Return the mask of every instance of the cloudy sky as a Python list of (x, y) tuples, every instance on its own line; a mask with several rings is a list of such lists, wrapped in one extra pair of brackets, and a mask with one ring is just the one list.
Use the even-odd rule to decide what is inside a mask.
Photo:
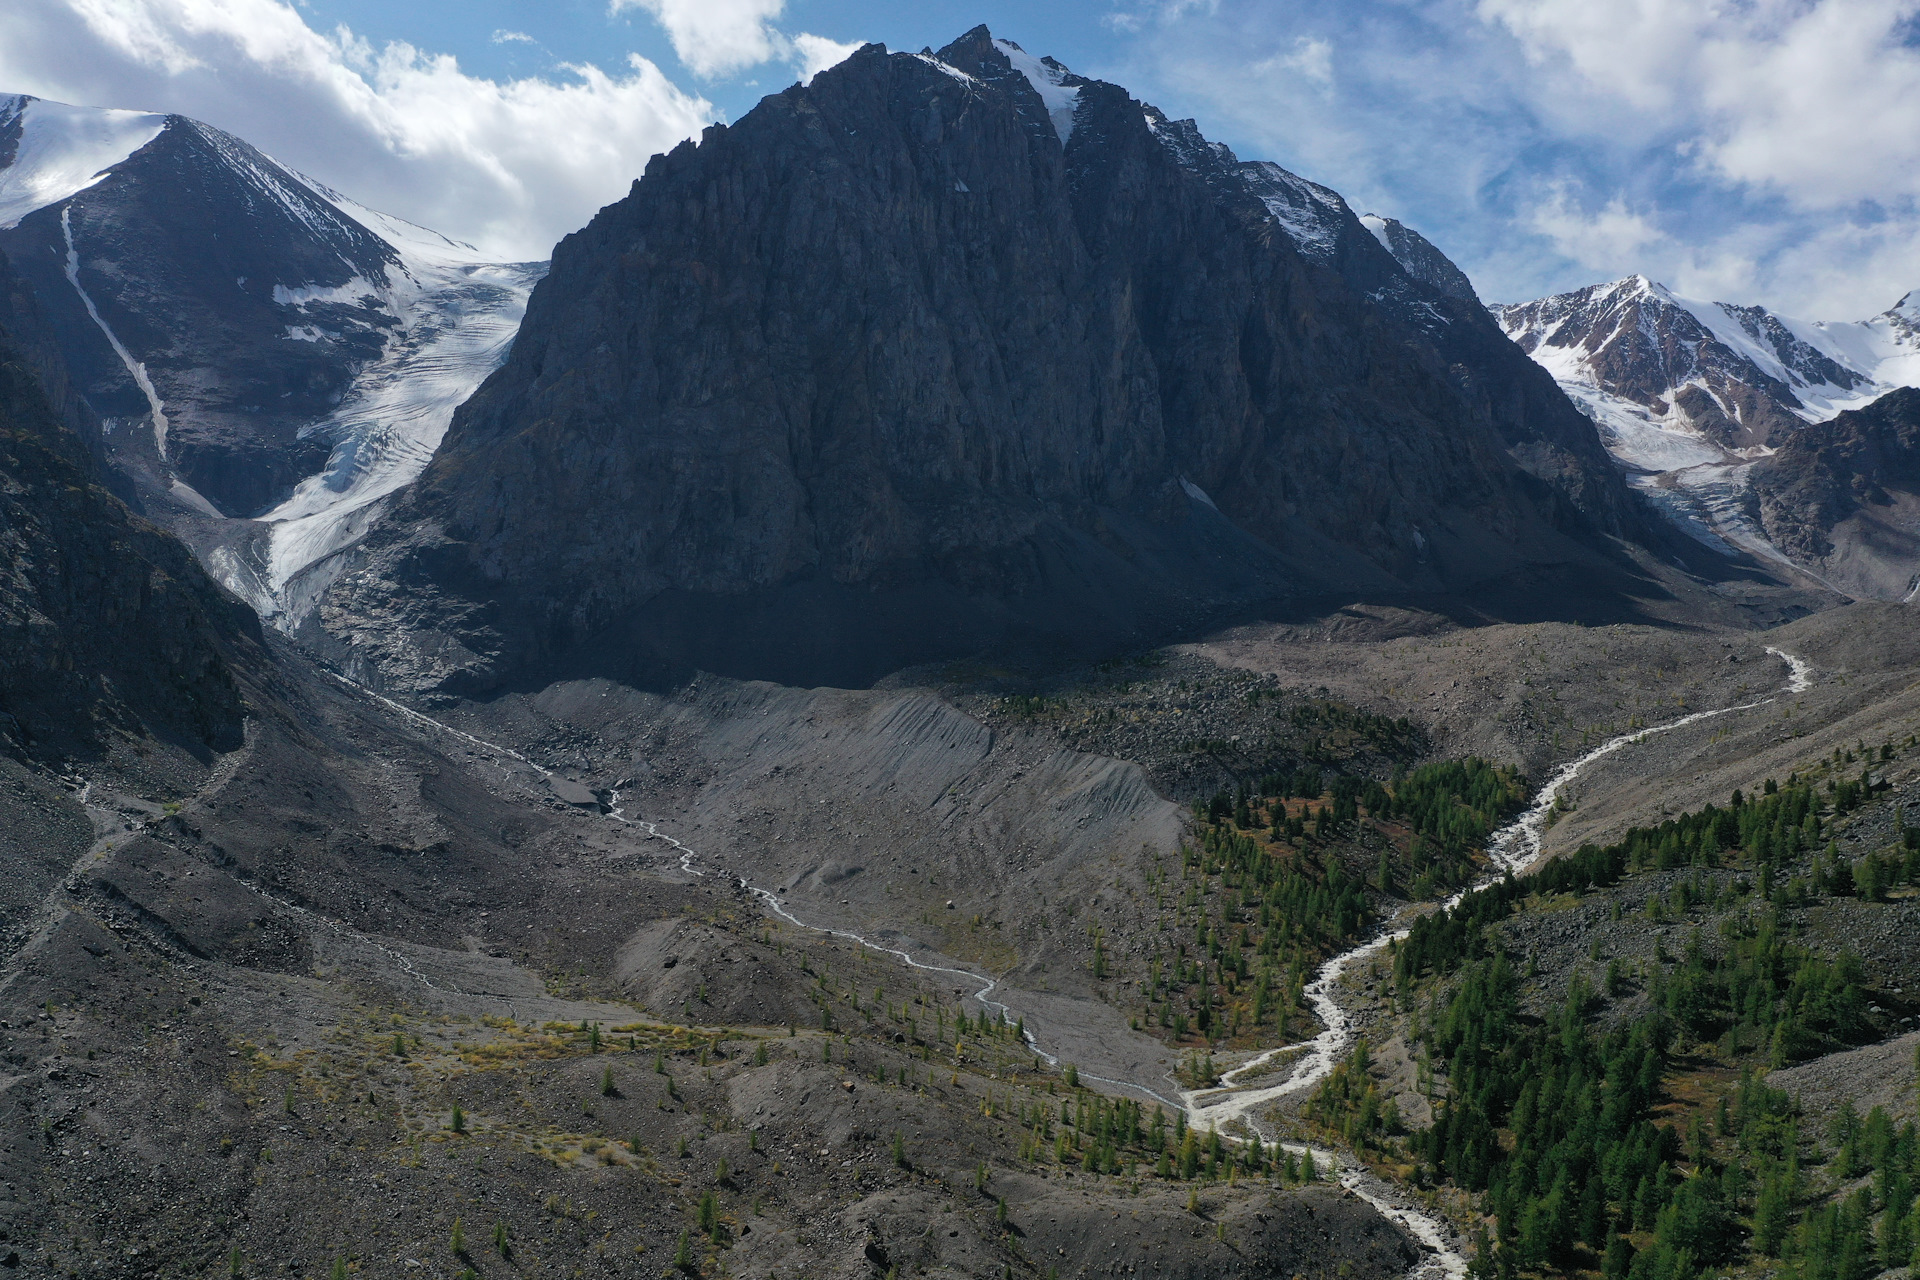
[(516, 258), (534, 258), (623, 190), (652, 154), (875, 39), (897, 48), (936, 47), (976, 23), (1186, 117), (1245, 157), (1271, 159), (1343, 191), (1357, 208), (1396, 216), (1421, 229), (1467, 269), (1488, 299), (1517, 300), (1639, 271), (1692, 295), (1768, 305), (1813, 318), (1861, 319), (1920, 286), (1920, 0), (1058, 0), (1052, 3), (835, 0), (5, 0), (0, 5), (0, 89), (74, 102), (183, 112), (224, 127), (354, 197)]

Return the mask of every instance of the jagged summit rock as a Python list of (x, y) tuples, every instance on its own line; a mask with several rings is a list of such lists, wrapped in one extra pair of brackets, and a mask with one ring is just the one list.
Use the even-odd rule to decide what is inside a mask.
[(1468, 276), (1441, 251), (1417, 231), (1394, 218), (1369, 213), (1361, 217), (1361, 222), (1395, 258), (1411, 277), (1463, 302), (1479, 303), (1480, 299)]
[(434, 463), (364, 548), (367, 563), (336, 585), (305, 634), (398, 687), (485, 690), (541, 664), (681, 663), (790, 681), (861, 681), (903, 664), (1016, 643), (1100, 648), (1166, 634), (1251, 601), (1320, 590), (1447, 591), (1578, 554), (1564, 535), (1631, 527), (1630, 503), (1589, 424), (1472, 300), (1413, 273), (1335, 196), (1233, 154), (1110, 85), (1031, 55), (980, 27), (933, 54), (893, 53), (876, 44), (652, 162), (633, 190), (559, 245), (508, 361), (459, 412)]

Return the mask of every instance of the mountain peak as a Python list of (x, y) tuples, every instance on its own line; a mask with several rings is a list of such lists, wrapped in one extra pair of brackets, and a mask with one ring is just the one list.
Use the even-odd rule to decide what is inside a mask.
[(1411, 276), (1449, 296), (1478, 305), (1479, 298), (1469, 278), (1440, 250), (1417, 231), (1396, 219), (1370, 213), (1360, 216), (1359, 221)]

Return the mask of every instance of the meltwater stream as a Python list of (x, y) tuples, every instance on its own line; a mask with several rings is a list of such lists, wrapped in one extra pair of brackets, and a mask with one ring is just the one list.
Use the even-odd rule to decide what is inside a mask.
[[(1184, 1092), (1180, 1097), (1193, 1123), (1210, 1123), (1223, 1127), (1233, 1119), (1252, 1123), (1251, 1113), (1261, 1106), (1318, 1084), (1346, 1054), (1352, 1043), (1351, 1020), (1332, 994), (1346, 973), (1409, 936), (1410, 928), (1399, 923), (1424, 909), (1412, 905), (1402, 910), (1373, 938), (1326, 961), (1303, 992), (1325, 1029), (1307, 1044), (1306, 1052), (1286, 1079), (1271, 1085), (1241, 1087), (1234, 1081), (1260, 1072), (1274, 1057), (1299, 1050), (1297, 1044), (1268, 1051), (1222, 1076), (1218, 1087)], [(1491, 836), (1487, 849), (1491, 865), (1488, 873), (1445, 901), (1442, 908), (1452, 908), (1472, 892), (1493, 884), (1506, 874), (1522, 872), (1539, 857), (1546, 820), (1558, 795), (1592, 763), (1625, 747), (1705, 720), (1764, 706), (1779, 697), (1803, 691), (1810, 683), (1811, 665), (1777, 648), (1767, 649), (1789, 666), (1789, 681), (1778, 694), (1739, 705), (1695, 713), (1655, 726), (1616, 736), (1559, 769), (1538, 792), (1532, 804), (1517, 819)]]
[[(1334, 995), (1344, 975), (1410, 934), (1401, 922), (1424, 908), (1410, 906), (1395, 915), (1376, 936), (1325, 961), (1303, 993), (1325, 1028), (1313, 1038), (1287, 1075), (1277, 1083), (1244, 1085), (1237, 1082), (1259, 1074), (1281, 1055), (1300, 1052), (1298, 1044), (1267, 1051), (1223, 1075), (1214, 1087), (1165, 1094), (1142, 1082), (1079, 1073), (1082, 1079), (1139, 1092), (1186, 1113), (1190, 1125), (1222, 1128), (1237, 1121), (1259, 1133), (1256, 1110), (1318, 1084), (1348, 1052), (1353, 1040), (1352, 1021)], [(1809, 687), (1812, 668), (1808, 663), (1775, 647), (1766, 649), (1789, 666), (1788, 683), (1775, 695), (1730, 707), (1693, 713), (1666, 723), (1616, 736), (1562, 767), (1548, 779), (1527, 810), (1488, 840), (1489, 872), (1441, 905), (1450, 909), (1470, 893), (1527, 868), (1540, 856), (1542, 834), (1556, 797), (1595, 761), (1626, 747), (1705, 720), (1753, 709)], [(629, 817), (620, 807), (616, 790), (608, 806), (610, 819), (641, 830), (678, 851), (681, 870), (696, 878), (716, 873), (765, 904), (772, 913), (798, 928), (848, 940), (896, 959), (912, 969), (959, 978), (975, 986), (974, 999), (1008, 1023), (1016, 1020), (1010, 1007), (992, 998), (999, 981), (966, 969), (924, 962), (908, 951), (871, 940), (855, 932), (811, 923), (794, 914), (774, 893), (731, 871), (695, 866), (698, 853), (648, 820)], [(1357, 1166), (1342, 1173), (1340, 1184), (1419, 1240), (1430, 1255), (1409, 1273), (1410, 1280), (1456, 1280), (1467, 1273), (1467, 1259), (1452, 1246), (1453, 1231), (1441, 1220), (1403, 1202), (1389, 1185)], [(506, 756), (549, 778), (555, 776), (517, 751), (486, 741), (406, 707), (342, 677), (334, 678), (418, 723), (439, 729), (465, 742)], [(1026, 1032), (1028, 1049), (1052, 1065), (1059, 1061)], [(1307, 1148), (1284, 1144), (1297, 1153)]]

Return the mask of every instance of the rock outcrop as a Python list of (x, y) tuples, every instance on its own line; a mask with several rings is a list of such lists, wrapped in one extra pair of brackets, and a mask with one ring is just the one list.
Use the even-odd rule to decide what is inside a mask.
[(96, 755), (115, 732), (127, 739), (162, 739), (199, 754), (239, 744), (243, 709), (232, 663), (236, 657), (260, 657), (258, 625), (251, 612), (212, 582), (185, 546), (131, 512), (100, 483), (97, 461), (60, 413), (84, 414), (50, 352), (16, 346), (7, 323), (29, 313), (30, 304), (0, 257), (0, 518), (0, 751), (52, 763)]
[(876, 45), (653, 162), (631, 192), (558, 247), (509, 360), (457, 414), (439, 455), (321, 609), (314, 634), (360, 670), (397, 686), (482, 692), (534, 664), (683, 664), (790, 681), (863, 681), (901, 665), (1018, 643), (1086, 649), (1141, 642), (1259, 600), (1322, 591), (1460, 590), (1531, 564), (1582, 555), (1564, 535), (1630, 528), (1633, 511), (1589, 424), (1474, 302), (1412, 276), (1344, 204), (1317, 210), (1332, 256), (1273, 206), (1285, 171), (1250, 165), (1126, 94), (993, 39), (982, 27), (936, 54), (893, 54)]
[(1868, 597), (1910, 598), (1920, 582), (1920, 537), (1914, 533), (1920, 512), (1920, 389), (1902, 387), (1862, 408), (1842, 413), (1828, 421), (1801, 426), (1782, 441), (1776, 451), (1751, 469), (1749, 490), (1750, 513), (1773, 543), (1854, 593)]

